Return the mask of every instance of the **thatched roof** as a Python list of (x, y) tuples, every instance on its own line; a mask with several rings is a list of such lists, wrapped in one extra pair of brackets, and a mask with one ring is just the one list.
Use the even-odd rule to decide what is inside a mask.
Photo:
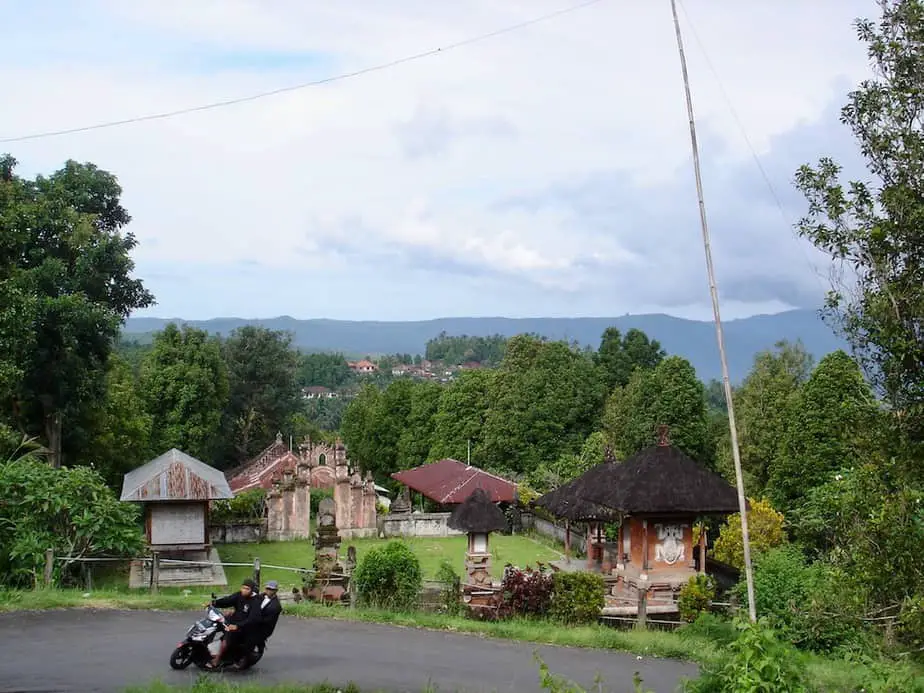
[(484, 533), (495, 531), (504, 531), (507, 527), (507, 520), (505, 515), (498, 506), (494, 504), (486, 491), (481, 488), (476, 488), (462, 504), (456, 506), (448, 520), (448, 526), (458, 531)]
[(610, 508), (591, 502), (580, 496), (578, 492), (580, 488), (599, 483), (609, 483), (609, 479), (613, 476), (617, 462), (604, 462), (592, 468), (579, 477), (545, 494), (530, 504), (544, 509), (556, 517), (576, 522), (589, 521), (617, 521), (620, 513)]
[(613, 465), (606, 474), (589, 472), (573, 482), (570, 491), (581, 500), (628, 514), (722, 514), (738, 512), (737, 490), (717, 474), (704, 468), (677, 448), (666, 444), (659, 444), (645, 449), (621, 463)]

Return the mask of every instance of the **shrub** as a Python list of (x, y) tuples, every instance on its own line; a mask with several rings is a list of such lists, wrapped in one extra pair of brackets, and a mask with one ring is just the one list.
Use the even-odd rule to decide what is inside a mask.
[(905, 599), (902, 605), (895, 634), (899, 642), (908, 647), (920, 657), (924, 650), (924, 596), (918, 596)]
[(737, 638), (737, 630), (732, 622), (715, 614), (708, 612), (703, 612), (694, 621), (685, 625), (678, 632), (683, 637), (698, 637), (710, 640), (725, 647)]
[(689, 579), (686, 585), (681, 588), (678, 601), (678, 607), (681, 618), (688, 622), (693, 622), (702, 614), (709, 611), (712, 602), (715, 598), (716, 592), (714, 580), (709, 575), (697, 574)]
[(682, 689), (688, 693), (736, 693), (766, 691), (785, 691), (789, 693), (801, 693), (809, 690), (804, 662), (797, 652), (779, 640), (766, 621), (762, 620), (757, 623), (742, 622), (737, 625), (739, 635), (727, 648), (727, 656), (718, 661), (704, 665), (700, 679), (685, 682)]
[[(784, 516), (772, 508), (769, 501), (749, 499), (750, 509), (747, 516), (751, 551), (754, 557), (783, 544), (786, 540), (784, 529)], [(744, 567), (740, 512), (730, 516), (722, 526), (713, 548), (713, 554), (716, 559), (742, 570)]]
[(361, 560), (353, 576), (360, 601), (365, 605), (402, 611), (412, 610), (417, 607), (422, 586), (422, 575), (419, 560), (407, 545), (399, 541), (392, 541), (383, 547), (371, 549)]
[(553, 574), (550, 614), (554, 619), (570, 624), (596, 622), (605, 604), (605, 584), (602, 577), (596, 574), (579, 572), (581, 573), (557, 573)]
[[(797, 647), (820, 652), (829, 652), (840, 649), (864, 649), (867, 637), (860, 618), (861, 595), (852, 590), (846, 576), (821, 563), (809, 564), (800, 550), (792, 545), (773, 549), (759, 557), (754, 566), (755, 597), (757, 612), (768, 618), (771, 626)], [(746, 604), (746, 589), (743, 581), (734, 589), (741, 603)]]
[(440, 603), (442, 611), (450, 615), (461, 615), (464, 611), (464, 605), (462, 601), (461, 578), (452, 565), (448, 560), (443, 560), (436, 574), (436, 578), (443, 586), (440, 593)]
[(497, 615), (502, 618), (508, 618), (514, 616), (539, 616), (547, 613), (550, 605), (553, 585), (553, 575), (539, 563), (536, 571), (529, 567), (523, 570), (508, 565), (505, 569), (502, 584), (502, 602)]
[(213, 501), (210, 510), (210, 521), (216, 524), (226, 524), (236, 522), (253, 522), (262, 521), (264, 514), (266, 491), (258, 488), (245, 491), (228, 500)]

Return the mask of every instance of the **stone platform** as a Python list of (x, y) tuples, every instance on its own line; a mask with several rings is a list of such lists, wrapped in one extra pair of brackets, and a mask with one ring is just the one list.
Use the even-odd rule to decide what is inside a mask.
[[(159, 587), (208, 586), (227, 586), (227, 579), (223, 568), (219, 563), (221, 559), (216, 548), (207, 551), (195, 552), (172, 555), (161, 555), (159, 570)], [(129, 588), (148, 588), (151, 582), (151, 562), (136, 561), (131, 564), (129, 576)], [(169, 563), (170, 559), (189, 561), (202, 561), (207, 564), (189, 564)]]

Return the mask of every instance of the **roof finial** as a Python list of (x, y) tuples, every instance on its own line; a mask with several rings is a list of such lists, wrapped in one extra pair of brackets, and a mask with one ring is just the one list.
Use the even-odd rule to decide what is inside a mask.
[(669, 425), (662, 424), (657, 427), (658, 435), (658, 446), (670, 446), (669, 437)]

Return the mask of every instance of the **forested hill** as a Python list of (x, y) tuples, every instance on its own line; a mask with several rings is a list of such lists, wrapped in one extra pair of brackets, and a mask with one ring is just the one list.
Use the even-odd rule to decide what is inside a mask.
[[(171, 321), (186, 323), (217, 334), (226, 335), (236, 328), (250, 324), (293, 333), (295, 345), (306, 351), (339, 351), (355, 356), (395, 353), (424, 353), (426, 342), (444, 331), (450, 335), (488, 336), (495, 334), (510, 336), (521, 333), (535, 333), (551, 339), (562, 339), (596, 347), (604, 330), (612, 325), (624, 332), (631, 328), (639, 329), (660, 342), (667, 352), (685, 357), (693, 364), (700, 378), (705, 381), (721, 376), (713, 323), (681, 319), (661, 314), (643, 315), (628, 315), (616, 318), (447, 318), (409, 322), (348, 321), (321, 319), (298, 320), (288, 317), (261, 319), (220, 318), (190, 321), (155, 318), (130, 318), (124, 330), (126, 336), (145, 341)], [(731, 377), (736, 382), (740, 381), (751, 367), (754, 355), (782, 339), (794, 340), (801, 339), (809, 353), (818, 358), (845, 345), (820, 318), (815, 310), (795, 310), (782, 313), (726, 321), (724, 325)]]

